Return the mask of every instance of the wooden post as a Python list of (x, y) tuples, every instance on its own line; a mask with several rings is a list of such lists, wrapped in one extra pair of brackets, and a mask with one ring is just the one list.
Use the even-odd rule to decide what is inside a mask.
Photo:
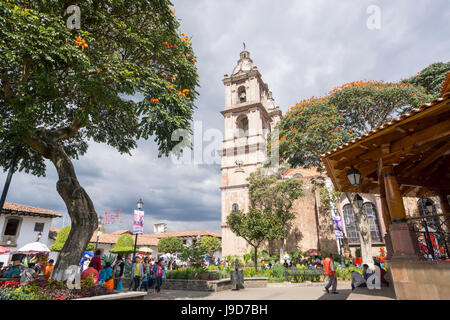
[(403, 201), (397, 181), (392, 167), (383, 167), (382, 171), (386, 195), (386, 199), (387, 205), (391, 218), (391, 222), (404, 222), (406, 217)]
[(391, 219), (391, 224), (389, 228), (389, 239), (392, 246), (392, 260), (401, 259), (418, 260), (417, 251), (417, 239), (410, 229), (406, 221), (406, 216), (403, 201), (393, 168), (389, 166), (381, 168), (380, 172), (383, 176), (387, 207), (389, 211)]

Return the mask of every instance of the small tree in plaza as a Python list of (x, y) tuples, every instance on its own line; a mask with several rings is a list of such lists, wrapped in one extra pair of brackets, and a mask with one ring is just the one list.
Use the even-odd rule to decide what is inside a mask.
[(129, 254), (133, 252), (134, 252), (134, 241), (132, 235), (131, 235), (127, 233), (120, 235), (114, 247), (115, 248), (110, 249), (109, 252), (117, 254), (123, 254), (121, 255)]
[(207, 252), (205, 248), (206, 247), (203, 247), (199, 241), (197, 241), (192, 243), (189, 247), (184, 247), (182, 253), (181, 258), (184, 260), (189, 260), (189, 264), (194, 268), (201, 268), (204, 266), (205, 260), (205, 255)]
[(250, 207), (259, 211), (269, 218), (274, 215), (273, 219), (269, 219), (271, 223), (279, 223), (283, 233), (274, 232), (269, 235), (270, 240), (280, 239), (281, 243), (280, 250), (280, 254), (284, 252), (285, 244), (285, 239), (287, 238), (292, 220), (295, 218), (295, 213), (291, 210), (295, 200), (305, 195), (302, 188), (302, 181), (290, 179), (279, 181), (277, 175), (264, 175), (263, 170), (259, 170), (252, 173), (248, 179), (249, 183), (249, 187)]
[(202, 237), (201, 242), (200, 240), (201, 245), (205, 250), (210, 260), (210, 262), (213, 257), (214, 253), (221, 249), (221, 242), (218, 238), (214, 237), (204, 236), (206, 237)]
[(198, 81), (196, 62), (189, 37), (179, 33), (179, 25), (168, 0), (104, 1), (79, 1), (80, 17), (80, 29), (67, 28), (67, 1), (0, 1), (0, 154), (0, 165), (7, 171), (14, 154), (18, 153), (18, 170), (45, 177), (47, 159), (55, 166), (58, 176), (56, 189), (66, 205), (72, 227), (55, 265), (52, 277), (57, 280), (64, 278), (64, 270), (71, 265), (77, 265), (99, 221), (93, 202), (78, 180), (72, 161), (87, 152), (88, 141), (108, 144), (122, 153), (128, 153), (137, 146), (137, 140), (153, 137), (158, 145), (159, 156), (167, 155), (179, 141), (172, 141), (172, 133), (178, 129), (190, 130)]
[[(325, 171), (320, 160), (321, 155), (345, 143), (382, 125), (397, 116), (432, 100), (433, 96), (426, 93), (422, 87), (404, 83), (388, 83), (380, 81), (358, 81), (342, 85), (334, 89), (325, 97), (314, 97), (302, 101), (292, 107), (279, 124), (280, 138), (274, 143), (279, 143), (280, 157), (294, 167), (315, 167), (321, 172)], [(346, 196), (353, 208), (359, 233), (363, 264), (372, 262), (370, 230), (366, 214), (362, 208), (357, 208), (353, 201), (355, 194), (346, 192)]]
[(171, 256), (170, 263), (169, 261), (170, 268), (172, 268), (173, 262), (173, 255), (183, 252), (184, 246), (183, 247), (183, 242), (184, 241), (179, 238), (175, 237), (164, 237), (166, 238), (161, 238), (158, 243), (158, 247), (157, 247), (159, 252), (169, 253)]
[(281, 239), (285, 232), (284, 227), (278, 216), (269, 212), (265, 212), (252, 208), (250, 208), (249, 212), (245, 213), (238, 211), (234, 211), (227, 216), (227, 222), (232, 232), (241, 237), (254, 249), (254, 255), (255, 269), (257, 272), (258, 249), (265, 240)]

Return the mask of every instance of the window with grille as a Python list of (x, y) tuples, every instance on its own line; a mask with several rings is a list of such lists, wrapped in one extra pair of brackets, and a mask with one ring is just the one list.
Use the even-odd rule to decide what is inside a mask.
[[(431, 199), (427, 198), (423, 198), (418, 200), (418, 207), (419, 215), (422, 216), (433, 215), (437, 214), (436, 208), (433, 201)], [(432, 218), (427, 218), (425, 219), (428, 226), (434, 229), (436, 229), (439, 225), (439, 218), (437, 217), (430, 217)], [(428, 204), (432, 206), (432, 212), (429, 212), (427, 208)]]
[[(382, 242), (381, 234), (379, 225), (379, 221), (376, 208), (374, 204), (370, 202), (363, 203), (363, 209), (367, 217), (371, 235), (372, 242)], [(348, 204), (343, 207), (344, 219), (347, 233), (347, 237), (350, 243), (360, 243), (359, 234), (353, 209), (351, 205)]]
[(232, 205), (232, 212), (235, 212), (239, 210), (239, 205), (235, 203)]
[(34, 231), (37, 232), (43, 232), (44, 230), (44, 225), (46, 224), (42, 223), (35, 223)]
[(379, 222), (376, 208), (374, 204), (370, 202), (365, 202), (363, 206), (364, 211), (367, 216), (368, 222), (370, 229), (372, 242), (382, 242), (380, 229), (379, 226)]
[(348, 204), (343, 207), (344, 221), (346, 226), (346, 230), (347, 236), (349, 243), (360, 243), (359, 234), (356, 224), (354, 213), (351, 205), (349, 204)]

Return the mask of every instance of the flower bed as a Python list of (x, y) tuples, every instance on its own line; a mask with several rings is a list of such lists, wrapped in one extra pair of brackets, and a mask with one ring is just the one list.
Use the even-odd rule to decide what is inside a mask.
[(21, 286), (19, 282), (13, 281), (0, 282), (0, 299), (5, 300), (69, 300), (88, 297), (111, 294), (113, 293), (106, 289), (105, 287), (94, 284), (91, 279), (81, 281), (81, 289), (69, 289), (67, 286), (66, 281), (58, 281), (52, 280), (38, 279)]

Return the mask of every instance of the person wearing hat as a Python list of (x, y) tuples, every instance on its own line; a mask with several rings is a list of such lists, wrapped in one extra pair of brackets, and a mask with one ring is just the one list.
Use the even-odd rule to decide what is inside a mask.
[(20, 278), (20, 261), (16, 260), (15, 260), (12, 267), (9, 271), (7, 277), (10, 278)]

